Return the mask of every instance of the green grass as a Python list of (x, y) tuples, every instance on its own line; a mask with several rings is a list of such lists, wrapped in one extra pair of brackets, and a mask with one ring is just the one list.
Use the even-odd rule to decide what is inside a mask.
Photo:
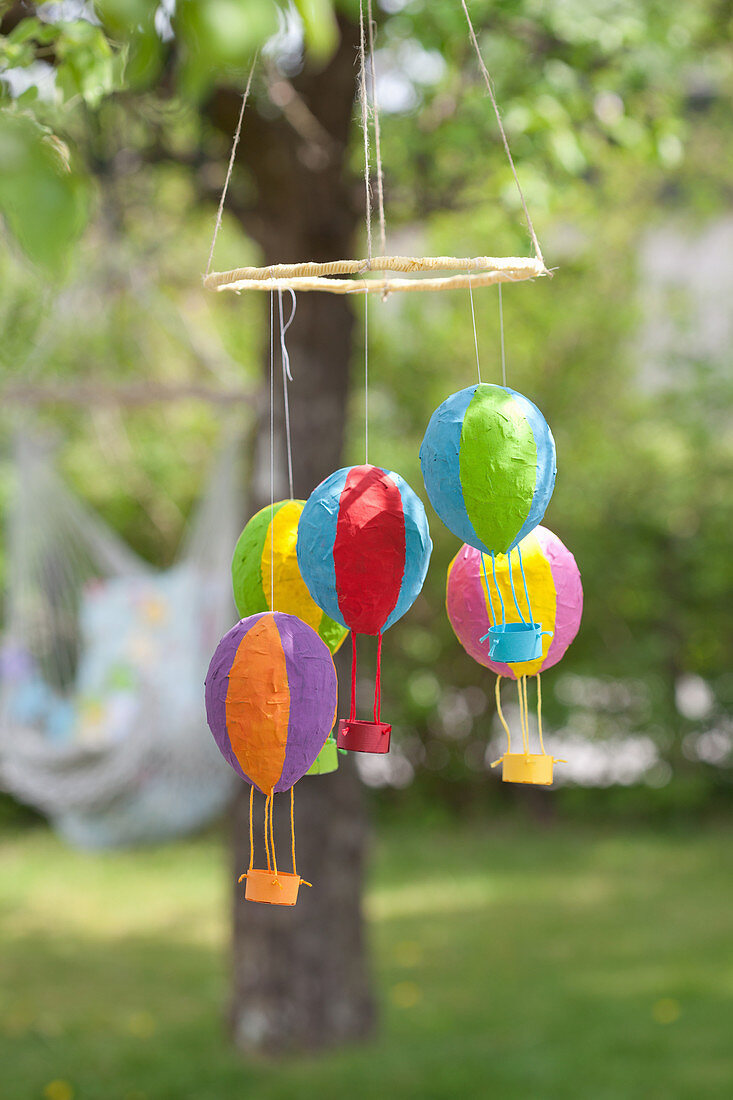
[(732, 999), (733, 830), (729, 827), (668, 836), (642, 831), (603, 832), (586, 828), (534, 829), (524, 827), (384, 830), (374, 861), (369, 903), (372, 950), (382, 1009), (381, 1035), (369, 1045), (274, 1065), (242, 1061), (227, 1044), (221, 1024), (226, 993), (227, 877), (225, 856), (214, 837), (163, 849), (97, 856), (69, 852), (45, 830), (30, 830), (3, 842), (0, 857), (0, 1096), (5, 1100), (283, 1100), (494, 1098), (498, 1100), (729, 1100), (733, 1093)]

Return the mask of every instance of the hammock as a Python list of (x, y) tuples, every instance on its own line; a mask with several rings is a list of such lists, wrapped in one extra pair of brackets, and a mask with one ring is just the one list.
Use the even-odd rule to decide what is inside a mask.
[(201, 690), (210, 652), (234, 616), (229, 573), (229, 550), (238, 533), (237, 457), (233, 443), (224, 447), (174, 567), (157, 572), (140, 559), (66, 487), (54, 468), (48, 448), (28, 435), (18, 440), (15, 457), (16, 485), (8, 520), (5, 635), (0, 661), (0, 785), (47, 815), (56, 829), (73, 844), (88, 848), (124, 846), (167, 839), (196, 829), (220, 813), (232, 793), (232, 779), (207, 730)]

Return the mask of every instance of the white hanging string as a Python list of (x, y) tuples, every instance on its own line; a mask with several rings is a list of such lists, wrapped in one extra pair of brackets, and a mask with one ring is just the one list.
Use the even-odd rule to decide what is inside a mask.
[(503, 310), (502, 289), (501, 284), (498, 285), (499, 299), (499, 311), (500, 333), (501, 362), (502, 368), (502, 385), (506, 388), (506, 369), (505, 348), (504, 325)]
[(210, 273), (216, 241), (221, 224), (226, 196), (232, 173), (242, 128), (244, 114), (250, 91), (251, 84), (258, 56), (256, 51), (252, 64), (243, 96), (237, 125), (233, 141), (226, 177), (217, 212), (214, 231), (206, 269), (206, 277)]
[(477, 331), (475, 313), (470, 271), (468, 272), (468, 285), (472, 320), (476, 359), (478, 381), (480, 385), (482, 381), (481, 377)]
[(279, 305), (280, 338), (284, 407), (289, 487), (290, 499), (294, 499), (292, 454), (289, 401), (288, 382), (293, 380), (290, 368), (290, 360), (285, 341), (285, 336), (293, 321), (295, 316), (297, 305), (295, 292), (290, 288), (290, 293), (292, 301), (292, 311), (286, 324), (283, 319), (283, 290), (278, 291)]
[(283, 371), (289, 381), (293, 381), (290, 365), (290, 360), (285, 341), (285, 336), (294, 320), (297, 306), (296, 294), (292, 288), (288, 288), (291, 298), (291, 313), (287, 323), (283, 324), (283, 291), (279, 290), (280, 341), (281, 353)]
[(269, 357), (270, 419), (270, 512), (270, 608), (274, 613), (274, 533), (272, 529), (274, 518), (274, 292), (270, 291), (270, 353)]
[(368, 368), (368, 308), (369, 296), (367, 292), (364, 295), (364, 366), (365, 408), (365, 465), (368, 465), (368, 431), (369, 409)]

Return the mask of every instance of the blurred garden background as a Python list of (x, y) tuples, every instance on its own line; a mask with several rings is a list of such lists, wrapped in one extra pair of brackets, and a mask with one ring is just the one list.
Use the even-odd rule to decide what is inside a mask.
[[(313, 883), (295, 924), (238, 900), (232, 964), (231, 828), (226, 780), (197, 761), (175, 788), (165, 777), (205, 732), (198, 608), (214, 604), (181, 569), (192, 561), (225, 570), (238, 529), (266, 496), (268, 297), (206, 293), (201, 287), (240, 102), (255, 50), (262, 49), (213, 266), (364, 255), (364, 193), (356, 92), (359, 2), (240, 0), (66, 0), (56, 3), (0, 3), (0, 489), (6, 526), (0, 563), (6, 596), (4, 681), (19, 667), (14, 624), (30, 622), (57, 679), (23, 719), (50, 741), (47, 755), (17, 749), (19, 720), (0, 738), (0, 1095), (11, 1100), (153, 1100), (339, 1096), (469, 1097), (728, 1098), (733, 1090), (731, 900), (733, 713), (733, 377), (733, 226), (731, 101), (733, 7), (715, 0), (673, 6), (650, 0), (474, 0), (469, 6), (551, 278), (503, 287), (507, 382), (541, 407), (557, 439), (558, 480), (545, 522), (575, 554), (586, 602), (579, 637), (543, 683), (546, 745), (563, 760), (551, 791), (503, 786), (489, 765), (502, 752), (490, 675), (462, 651), (444, 614), (445, 573), (459, 544), (428, 507), (434, 551), (423, 595), (386, 637), (382, 706), (395, 731), (390, 756), (302, 782), (302, 871)], [(416, 255), (529, 255), (526, 227), (458, 1), (373, 0), (389, 252)], [(474, 381), (476, 351), (467, 292), (372, 298), (369, 311), (370, 459), (400, 472), (425, 501), (417, 451), (429, 417), (446, 395)], [(320, 304), (303, 293), (289, 337), (297, 495), (363, 454), (363, 302)], [(170, 634), (145, 635), (138, 680), (86, 664), (65, 616), (108, 638), (128, 629), (129, 577), (143, 571), (140, 605), (154, 628), (170, 609)], [(288, 970), (262, 977), (312, 1019), (323, 1041), (259, 1037), (239, 1002), (258, 1000), (250, 959), (282, 953)], [(134, 726), (168, 747), (145, 805), (110, 796), (109, 745)], [(497, 288), (473, 292), (483, 379), (502, 379)], [(363, 955), (363, 971), (342, 981), (360, 1008), (342, 1034), (333, 1028), (346, 952)], [(84, 619), (94, 574), (118, 584), (105, 617)], [(117, 758), (114, 781), (136, 794), (154, 765)], [(30, 563), (43, 559), (45, 617), (39, 615)], [(46, 768), (76, 744), (64, 780)], [(165, 842), (158, 814), (176, 817), (178, 837)], [(219, 634), (236, 618), (227, 592)], [(334, 928), (353, 923), (354, 939), (337, 942)], [(310, 922), (333, 920), (314, 945)], [(345, 901), (328, 883), (353, 878)]]

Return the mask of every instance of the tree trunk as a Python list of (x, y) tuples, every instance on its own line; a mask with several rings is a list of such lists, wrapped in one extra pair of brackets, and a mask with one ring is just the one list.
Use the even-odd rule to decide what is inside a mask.
[[(301, 889), (297, 905), (292, 909), (244, 903), (241, 886), (235, 890), (233, 951), (234, 981), (230, 1020), (234, 1040), (242, 1050), (272, 1054), (305, 1049), (312, 1050), (367, 1036), (373, 1028), (374, 1013), (366, 966), (362, 901), (367, 825), (362, 791), (351, 760), (341, 757), (340, 769), (332, 775), (309, 778), (297, 784), (295, 797), (298, 870), (314, 887)], [(238, 160), (257, 190), (252, 205), (245, 204), (236, 190), (232, 207), (262, 249), (264, 263), (311, 259), (326, 260), (349, 256), (360, 213), (354, 203), (346, 165), (356, 78), (356, 27), (343, 23), (341, 46), (326, 68), (315, 74), (305, 73), (293, 81), (298, 109), (288, 117), (264, 108), (247, 110)], [(336, 295), (304, 293), (298, 298), (296, 318), (287, 336), (293, 374), (290, 395), (295, 497), (306, 497), (317, 483), (341, 464), (354, 317), (348, 300)], [(265, 341), (264, 382), (255, 452), (254, 498), (257, 508), (269, 502), (269, 341)], [(276, 500), (288, 496), (283, 435), (282, 382), (275, 335)], [(235, 806), (233, 845), (235, 879), (249, 865), (248, 788), (242, 789)], [(281, 796), (275, 800), (275, 833), (280, 865), (289, 870), (289, 798)], [(232, 95), (211, 108), (219, 125), (231, 131), (239, 104)], [(261, 866), (264, 843), (259, 819), (254, 838)], [(255, 806), (261, 816), (263, 799), (256, 796)], [(287, 318), (291, 301), (287, 294), (283, 302)], [(267, 316), (271, 299), (262, 295)]]

